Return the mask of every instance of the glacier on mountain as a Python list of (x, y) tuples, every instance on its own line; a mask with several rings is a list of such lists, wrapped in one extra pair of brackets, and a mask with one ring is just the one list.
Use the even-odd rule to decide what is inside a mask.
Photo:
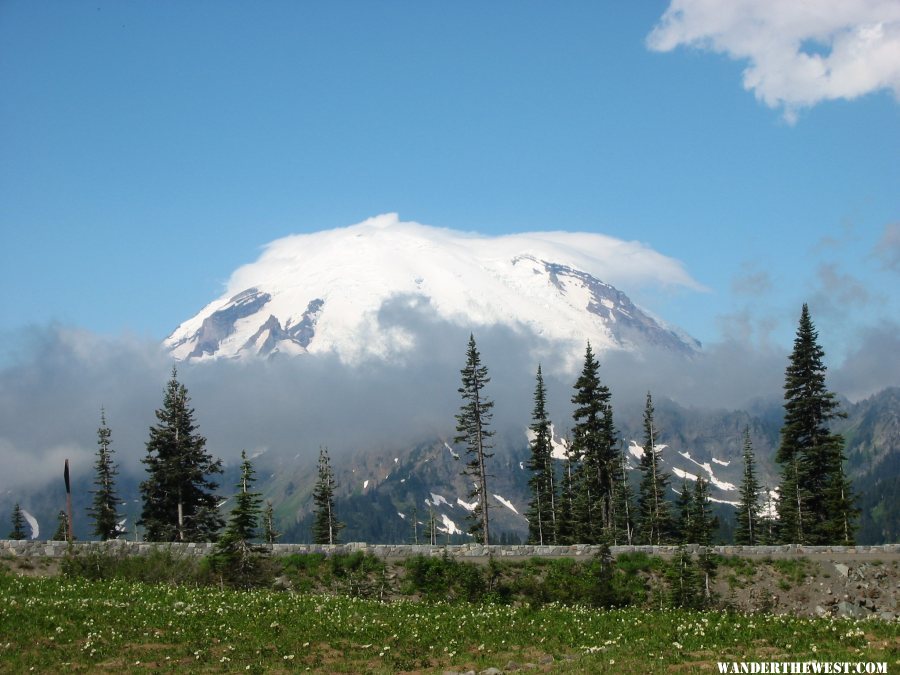
[(637, 243), (589, 233), (543, 232), (488, 237), (400, 221), (396, 214), (386, 214), (346, 228), (286, 237), (268, 244), (258, 261), (239, 268), (232, 274), (224, 294), (177, 328), (164, 343), (175, 359), (193, 360), (332, 353), (350, 364), (369, 357), (387, 359), (416, 347), (418, 334), (393, 319), (384, 308), (428, 312), (435, 319), (477, 331), (480, 326), (504, 325), (558, 345), (575, 358), (588, 338), (596, 351), (615, 350), (637, 351), (647, 345), (691, 354), (700, 344), (636, 306), (610, 279), (700, 288), (679, 263)]

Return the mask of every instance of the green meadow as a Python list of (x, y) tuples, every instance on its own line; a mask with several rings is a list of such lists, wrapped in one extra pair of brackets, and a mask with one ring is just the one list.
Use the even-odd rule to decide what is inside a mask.
[(30, 577), (1, 573), (0, 578), (0, 672), (294, 672), (298, 671), (362, 673), (477, 671), (490, 667), (550, 672), (717, 672), (716, 661), (887, 661), (889, 673), (900, 668), (900, 627), (897, 623), (669, 609), (649, 611), (638, 607), (604, 610), (551, 603), (541, 606), (398, 599), (389, 603), (353, 597), (255, 589), (245, 590), (113, 579), (93, 580), (77, 577)]

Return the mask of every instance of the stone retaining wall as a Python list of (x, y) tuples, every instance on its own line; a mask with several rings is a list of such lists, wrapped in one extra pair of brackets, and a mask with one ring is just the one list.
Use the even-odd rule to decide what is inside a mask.
[[(384, 558), (405, 558), (417, 555), (434, 556), (447, 555), (454, 558), (484, 558), (490, 556), (508, 558), (553, 557), (591, 557), (600, 551), (602, 547), (582, 544), (566, 546), (498, 545), (483, 546), (479, 544), (447, 545), (435, 545), (370, 544), (356, 542), (336, 545), (294, 544), (276, 544), (271, 547), (273, 555), (323, 553), (327, 555), (360, 551)], [(862, 555), (875, 557), (881, 555), (887, 557), (900, 556), (900, 543), (876, 546), (808, 546), (796, 545), (774, 546), (713, 546), (710, 550), (723, 555), (760, 556), (791, 556), (824, 555), (849, 556)], [(107, 542), (76, 542), (71, 546), (76, 554), (100, 552), (122, 555), (144, 555), (155, 549), (169, 549), (178, 555), (202, 557), (213, 551), (214, 543), (160, 543), (114, 540)], [(59, 541), (15, 540), (0, 540), (0, 556), (61, 558), (69, 551), (68, 543)], [(611, 551), (614, 556), (628, 552), (638, 552), (669, 557), (677, 548), (673, 546), (612, 546)], [(688, 551), (697, 551), (697, 545), (688, 545)]]

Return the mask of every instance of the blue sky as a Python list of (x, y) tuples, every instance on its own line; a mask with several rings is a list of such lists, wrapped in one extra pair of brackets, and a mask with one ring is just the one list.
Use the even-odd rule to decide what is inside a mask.
[(826, 18), (797, 16), (774, 0), (750, 3), (763, 20), (742, 26), (737, 1), (711, 16), (700, 0), (628, 3), (462, 2), (40, 2), (5, 0), (0, 6), (0, 280), (4, 289), (0, 334), (14, 344), (28, 327), (58, 323), (109, 336), (131, 334), (158, 341), (217, 295), (233, 269), (258, 257), (261, 245), (288, 234), (345, 226), (387, 211), (426, 224), (490, 234), (552, 229), (593, 231), (640, 242), (679, 260), (707, 292), (653, 288), (622, 289), (645, 306), (708, 344), (733, 339), (788, 349), (802, 302), (808, 301), (832, 359), (858, 351), (870, 332), (897, 326), (900, 261), (900, 83), (900, 20), (896, 2), (846, 0)]

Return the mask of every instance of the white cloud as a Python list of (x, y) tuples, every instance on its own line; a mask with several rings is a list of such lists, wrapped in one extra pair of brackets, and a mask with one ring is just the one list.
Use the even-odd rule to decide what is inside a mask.
[[(228, 283), (228, 293), (237, 293), (251, 286), (282, 280), (287, 270), (296, 277), (314, 272), (317, 277), (353, 272), (361, 275), (360, 267), (371, 264), (378, 273), (380, 284), (392, 273), (409, 274), (417, 264), (458, 266), (472, 260), (490, 264), (490, 260), (529, 255), (578, 268), (616, 286), (651, 285), (707, 290), (686, 271), (682, 262), (659, 253), (643, 242), (623, 240), (597, 233), (560, 231), (529, 232), (503, 235), (484, 235), (400, 220), (395, 212), (373, 217), (351, 226), (307, 234), (290, 235), (267, 244), (259, 260), (236, 270)], [(336, 261), (344, 261), (345, 266), (334, 272)], [(326, 265), (326, 270), (315, 269), (316, 264)]]
[(798, 111), (826, 100), (851, 99), (883, 89), (890, 90), (900, 101), (900, 2), (894, 0), (689, 0), (673, 0), (647, 39), (648, 46), (655, 51), (670, 51), (680, 46), (688, 46), (726, 54), (733, 59), (750, 62), (743, 73), (743, 85), (768, 106), (782, 109), (788, 122), (795, 122)]

